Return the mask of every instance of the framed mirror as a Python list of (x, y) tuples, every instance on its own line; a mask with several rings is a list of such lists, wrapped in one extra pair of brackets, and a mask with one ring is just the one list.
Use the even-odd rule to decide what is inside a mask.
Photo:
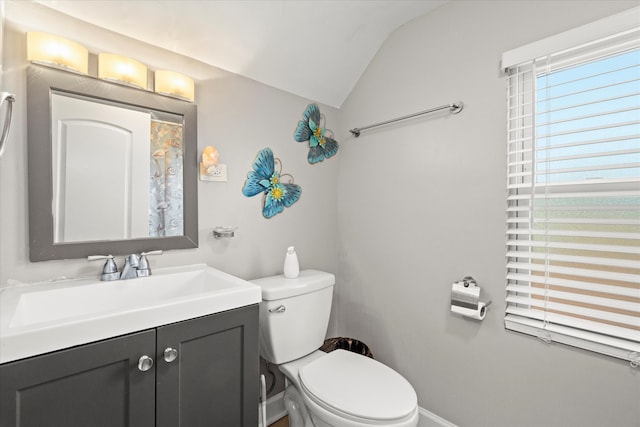
[(27, 69), (27, 100), (29, 192), (29, 243), (31, 261), (80, 258), (92, 255), (119, 255), (143, 251), (194, 248), (198, 246), (197, 191), (197, 106), (192, 103), (91, 77), (31, 64)]

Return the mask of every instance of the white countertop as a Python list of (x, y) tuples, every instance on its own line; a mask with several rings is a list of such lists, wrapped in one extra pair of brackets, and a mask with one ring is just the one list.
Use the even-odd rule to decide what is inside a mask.
[(18, 285), (0, 290), (0, 363), (7, 362), (138, 331), (253, 304), (261, 302), (261, 289), (257, 285), (202, 264), (154, 270), (152, 276), (119, 281), (103, 282), (96, 278), (62, 280)]

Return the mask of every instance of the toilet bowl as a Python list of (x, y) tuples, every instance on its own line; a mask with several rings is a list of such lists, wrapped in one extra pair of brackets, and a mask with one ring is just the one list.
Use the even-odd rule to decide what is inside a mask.
[(398, 427), (415, 427), (418, 422), (418, 407), (416, 394), (409, 382), (398, 373), (380, 362), (359, 354), (340, 349), (326, 354), (318, 349), (324, 341), (328, 324), (333, 286), (336, 280), (331, 274), (313, 270), (304, 270), (297, 279), (287, 279), (280, 275), (252, 281), (262, 287), (262, 301), (260, 305), (260, 349), (262, 357), (278, 366), (287, 379), (288, 385), (285, 392), (285, 405), (290, 416), (290, 427), (356, 427), (375, 426)]
[(412, 427), (417, 425), (418, 419), (417, 397), (413, 388), (402, 376), (390, 368), (379, 362), (361, 355), (343, 350), (336, 350), (327, 354), (319, 351), (291, 363), (280, 365), (280, 369), (295, 386), (301, 396), (315, 427), (359, 427), (377, 425), (392, 427)]

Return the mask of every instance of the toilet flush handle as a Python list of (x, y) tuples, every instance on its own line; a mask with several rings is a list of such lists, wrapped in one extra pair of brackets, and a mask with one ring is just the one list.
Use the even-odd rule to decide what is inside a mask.
[(282, 313), (286, 311), (286, 307), (283, 305), (279, 305), (278, 307), (267, 310), (271, 313)]

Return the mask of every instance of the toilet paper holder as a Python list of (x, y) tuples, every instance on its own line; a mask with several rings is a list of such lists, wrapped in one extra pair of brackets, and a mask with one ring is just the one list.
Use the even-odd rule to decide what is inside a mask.
[(465, 276), (462, 280), (452, 283), (451, 300), (451, 312), (477, 320), (483, 320), (486, 314), (487, 307), (491, 304), (491, 301), (483, 302), (480, 301), (480, 288), (477, 284), (477, 281), (471, 276)]
[(471, 276), (466, 276), (460, 281), (456, 283), (462, 283), (464, 287), (475, 286), (477, 286), (477, 283), (475, 279)]

